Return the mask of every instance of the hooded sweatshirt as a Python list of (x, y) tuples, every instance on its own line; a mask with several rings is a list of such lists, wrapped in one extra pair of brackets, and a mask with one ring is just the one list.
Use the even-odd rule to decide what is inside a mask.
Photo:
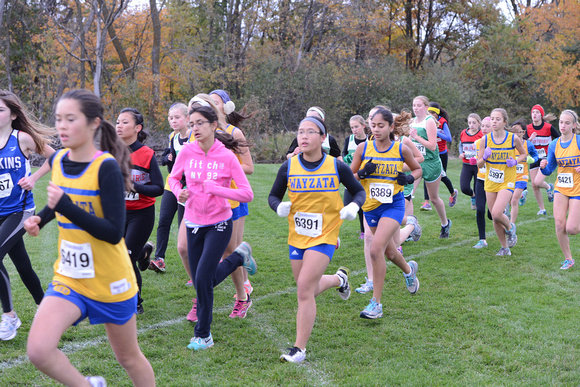
[[(182, 189), (180, 181), (183, 173), (185, 175), (187, 188), (190, 197), (186, 200), (184, 218), (195, 225), (204, 226), (212, 225), (232, 218), (232, 213), (228, 199), (243, 202), (249, 202), (253, 200), (253, 192), (239, 161), (233, 152), (225, 147), (217, 138), (207, 153), (202, 150), (197, 141), (184, 145), (177, 157), (168, 180), (171, 190), (177, 198)], [(229, 187), (233, 179), (238, 187), (234, 189)]]

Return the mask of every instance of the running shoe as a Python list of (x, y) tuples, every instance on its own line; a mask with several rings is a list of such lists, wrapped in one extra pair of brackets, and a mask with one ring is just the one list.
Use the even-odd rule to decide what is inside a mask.
[(488, 246), (486, 240), (479, 240), (477, 244), (472, 247), (473, 248), (478, 249), (487, 248)]
[(504, 213), (508, 218), (509, 220), (511, 216), (511, 207), (509, 203), (506, 206), (505, 210), (504, 208)]
[(362, 318), (369, 319), (375, 319), (379, 318), (383, 316), (382, 304), (377, 303), (375, 298), (373, 297), (370, 301), (370, 302), (364, 310), (360, 313), (360, 317)]
[(548, 183), (549, 187), (547, 190), (547, 194), (549, 202), (553, 202), (554, 200), (554, 184), (550, 183), (549, 184)]
[[(253, 293), (253, 288), (249, 280), (246, 280), (244, 283), (244, 290), (247, 295), (251, 295), (252, 291)], [(234, 293), (233, 298), (236, 299), (237, 297), (237, 293)]]
[(214, 344), (213, 339), (211, 333), (210, 333), (209, 337), (205, 338), (198, 337), (194, 337), (190, 340), (190, 344), (186, 347), (189, 349), (198, 350), (202, 350), (207, 349), (213, 346)]
[(508, 246), (510, 249), (516, 245), (517, 241), (516, 229), (516, 225), (514, 223), (510, 223), (511, 227), (509, 231), (506, 231), (507, 241)]
[(192, 322), (196, 322), (198, 321), (197, 314), (197, 300), (198, 299), (194, 298), (192, 300), (193, 305), (191, 310), (187, 315), (187, 320)]
[(138, 304), (137, 306), (136, 313), (138, 315), (144, 314), (144, 309), (142, 304)]
[(0, 325), (0, 339), (5, 341), (13, 339), (17, 335), (17, 330), (21, 325), (21, 321), (16, 314), (13, 318), (7, 314), (2, 314)]
[(360, 294), (365, 294), (369, 292), (373, 291), (373, 281), (365, 277), (365, 283), (363, 284), (358, 288), (355, 291)]
[(476, 202), (476, 201), (475, 197), (472, 197), (471, 200), (471, 210), (475, 210), (477, 209)]
[(445, 226), (441, 226), (441, 230), (439, 238), (442, 239), (450, 238), (449, 237), (450, 228), (452, 224), (452, 223), (450, 219), (447, 219), (447, 225)]
[(546, 209), (540, 209), (537, 213), (538, 216), (546, 216), (547, 214), (547, 213)]
[(193, 283), (191, 279), (186, 282), (186, 286), (191, 287), (193, 287)]
[(426, 200), (420, 208), (420, 211), (431, 211), (432, 209), (432, 208), (429, 202), (427, 201)]
[(337, 242), (335, 246), (335, 250), (338, 250), (339, 249), (341, 244), (340, 237), (338, 237), (337, 240)]
[(341, 280), (342, 285), (341, 286), (337, 288), (339, 294), (342, 300), (348, 300), (350, 296), (351, 292), (351, 286), (350, 288), (349, 278), (348, 278), (350, 273), (349, 269), (343, 266), (340, 266), (337, 271), (336, 274)]
[(496, 256), (511, 256), (511, 252), (509, 247), (501, 247)]
[(458, 191), (457, 189), (454, 189), (454, 191), (452, 195), (450, 196), (449, 201), (449, 207), (453, 207), (457, 203)]
[(280, 357), (280, 361), (283, 362), (298, 363), (302, 362), (305, 358), (305, 350), (301, 350), (300, 348), (296, 347), (291, 347), (293, 348), (288, 348), (289, 352), (288, 354), (281, 355)]
[(364, 240), (364, 238), (365, 234), (362, 230), (359, 235), (359, 239), (358, 237), (359, 240)]
[(247, 313), (247, 312), (252, 305), (252, 301), (249, 295), (247, 295), (247, 299), (246, 301), (236, 300), (234, 306), (232, 313), (228, 316), (231, 318), (245, 318)]
[(99, 376), (89, 376), (84, 378), (90, 383), (91, 387), (107, 387), (107, 385), (106, 381), (103, 377)]
[(250, 275), (254, 275), (257, 270), (257, 266), (255, 260), (252, 255), (252, 249), (248, 242), (244, 241), (237, 247), (235, 251), (243, 257), (243, 266)]
[(150, 258), (152, 253), (155, 248), (155, 246), (152, 242), (148, 241), (145, 245), (143, 249), (143, 254), (141, 258), (138, 262), (138, 266), (140, 271), (144, 271), (147, 270), (150, 264)]
[(519, 200), (519, 206), (521, 206), (525, 205), (527, 197), (528, 191), (529, 190), (525, 189), (522, 192), (522, 194)]
[(420, 240), (422, 233), (422, 228), (419, 224), (417, 218), (413, 215), (409, 215), (407, 218), (407, 224), (412, 224), (414, 227), (413, 231), (411, 232), (410, 236), (412, 240), (416, 242)]
[(165, 271), (165, 263), (163, 258), (157, 258), (153, 260), (152, 260), (149, 265), (149, 270), (151, 270), (155, 271), (159, 273), (164, 273)]
[(563, 263), (562, 261), (562, 266), (559, 268), (562, 270), (566, 270), (572, 267), (575, 263), (574, 259), (566, 259)]
[(409, 265), (411, 268), (411, 272), (408, 274), (404, 274), (405, 279), (407, 288), (411, 294), (415, 294), (419, 289), (420, 285), (416, 275), (418, 267), (418, 264), (414, 261), (409, 261)]

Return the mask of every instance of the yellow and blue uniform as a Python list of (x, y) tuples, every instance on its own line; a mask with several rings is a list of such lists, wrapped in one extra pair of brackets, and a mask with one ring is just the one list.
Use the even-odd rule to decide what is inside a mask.
[(397, 184), (397, 177), (399, 173), (403, 171), (404, 158), (402, 152), (403, 143), (396, 141), (392, 141), (390, 147), (384, 151), (377, 150), (375, 140), (365, 143), (363, 151), (361, 168), (372, 159), (372, 163), (377, 165), (376, 171), (362, 180), (361, 183), (367, 193), (367, 198), (362, 208), (370, 226), (375, 228), (378, 224), (378, 219), (385, 216), (392, 218), (401, 223), (404, 215), (404, 198), (403, 194), (404, 186)]
[(515, 134), (506, 131), (505, 137), (496, 143), (498, 139), (494, 139), (493, 133), (487, 134), (483, 139), (483, 148), (491, 147), (492, 153), (486, 161), (486, 167), (487, 173), (485, 183), (485, 192), (498, 192), (507, 189), (513, 192), (516, 180), (516, 166), (512, 167), (507, 166), (506, 161), (509, 157), (516, 158), (515, 139)]
[(580, 199), (580, 174), (574, 169), (580, 166), (580, 136), (574, 134), (571, 140), (567, 142), (563, 142), (561, 137), (554, 140), (549, 144), (548, 151), (548, 163), (546, 167), (541, 170), (544, 175), (548, 176), (557, 168), (558, 173), (555, 187), (557, 192), (570, 198), (575, 199)]
[[(54, 283), (59, 283), (92, 300), (109, 303), (124, 301), (133, 298), (138, 290), (137, 284), (125, 243), (123, 238), (116, 244), (107, 243), (94, 237), (57, 212), (56, 216), (59, 230), (59, 258), (54, 264)], [(109, 153), (102, 153), (92, 160), (82, 174), (72, 176), (65, 173), (61, 162), (69, 150), (58, 151), (53, 160), (52, 169), (52, 181), (62, 189), (78, 207), (95, 216), (103, 218), (104, 216), (99, 195), (100, 189), (98, 175), (101, 164), (105, 161), (114, 158)]]
[(323, 244), (336, 245), (342, 220), (339, 213), (343, 206), (339, 190), (340, 181), (335, 158), (323, 153), (323, 161), (316, 169), (307, 169), (302, 163), (300, 157), (294, 157), (288, 160), (287, 186), (289, 199), (293, 203), (288, 217), (289, 229), (288, 245), (301, 249), (306, 249)]

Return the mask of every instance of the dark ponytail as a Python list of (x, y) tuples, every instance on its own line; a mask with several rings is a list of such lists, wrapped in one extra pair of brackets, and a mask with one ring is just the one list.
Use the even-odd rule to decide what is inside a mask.
[(124, 178), (125, 183), (125, 187), (128, 191), (132, 188), (131, 173), (131, 160), (128, 148), (118, 136), (114, 126), (109, 122), (104, 119), (104, 109), (100, 100), (95, 94), (88, 90), (80, 89), (74, 89), (64, 94), (59, 100), (69, 99), (77, 101), (83, 114), (89, 123), (99, 118), (101, 123), (95, 132), (95, 139), (100, 134), (100, 149), (109, 152), (116, 159)]
[(135, 125), (140, 125), (142, 129), (138, 132), (137, 137), (137, 141), (141, 142), (142, 143), (147, 139), (148, 135), (148, 134), (144, 129), (144, 120), (143, 116), (137, 109), (133, 108), (125, 108), (120, 111), (120, 113), (130, 113), (134, 119)]
[[(214, 134), (215, 138), (224, 144), (224, 146), (232, 151), (237, 154), (244, 153), (243, 148), (248, 146), (247, 142), (236, 139), (231, 135), (221, 129), (217, 129)], [(217, 122), (219, 126), (218, 116), (215, 110), (210, 107), (202, 106), (198, 104), (194, 104), (194, 106), (190, 109), (189, 114), (198, 113), (202, 115), (207, 120), (211, 123)]]

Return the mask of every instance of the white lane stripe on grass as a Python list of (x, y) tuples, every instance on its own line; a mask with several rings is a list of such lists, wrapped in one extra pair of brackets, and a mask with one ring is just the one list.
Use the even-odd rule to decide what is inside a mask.
[[(67, 344), (62, 347), (63, 352), (67, 354), (71, 354), (84, 349), (97, 346), (108, 342), (107, 336), (102, 336), (94, 339), (82, 341), (77, 343), (71, 343)], [(437, 247), (405, 257), (411, 259), (433, 254), (439, 251), (448, 249), (451, 247), (459, 247), (463, 245), (473, 243), (478, 238), (469, 238), (455, 243)], [(152, 330), (177, 324), (184, 321), (186, 317), (181, 317), (174, 319), (155, 323), (147, 327), (142, 328), (138, 330), (138, 334), (142, 334)], [(14, 359), (4, 361), (0, 363), (0, 371), (2, 371), (17, 367), (24, 363), (28, 362), (28, 356), (20, 356)], [(255, 301), (271, 298), (296, 292), (296, 287), (290, 287), (290, 288), (267, 294), (253, 299)], [(532, 219), (516, 223), (518, 227), (526, 224), (533, 223), (544, 220), (553, 219), (553, 215), (545, 218)], [(216, 312), (225, 312), (231, 309), (230, 305), (215, 309)], [(353, 271), (351, 275), (358, 275), (366, 272), (365, 268)], [(486, 236), (495, 236), (495, 231), (486, 232)]]

